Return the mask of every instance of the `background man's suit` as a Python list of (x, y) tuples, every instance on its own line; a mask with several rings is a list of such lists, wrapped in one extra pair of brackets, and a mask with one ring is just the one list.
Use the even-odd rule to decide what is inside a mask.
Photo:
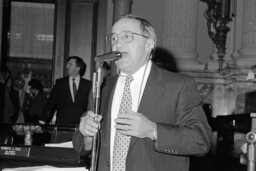
[(56, 124), (73, 125), (78, 125), (80, 120), (80, 117), (84, 111), (86, 111), (88, 103), (88, 97), (91, 87), (91, 81), (81, 78), (80, 77), (80, 81), (77, 92), (74, 103), (73, 101), (69, 85), (69, 77), (64, 77), (66, 78), (57, 79), (54, 87), (51, 93), (51, 95), (46, 105), (47, 110), (46, 111), (46, 115), (43, 120), (47, 121), (45, 122), (50, 122), (55, 112), (56, 109), (57, 111), (56, 120)]
[[(207, 123), (207, 120), (202, 109), (195, 82), (190, 78), (172, 73), (162, 69), (153, 64), (146, 85), (138, 111), (138, 112), (143, 114), (151, 120), (157, 123), (157, 145), (148, 138), (141, 138), (132, 137), (129, 148), (126, 161), (126, 166), (127, 170), (132, 171), (185, 171), (189, 170), (189, 158), (187, 155), (196, 154), (194, 155), (206, 153), (210, 147), (211, 129)], [(108, 79), (102, 92), (102, 100), (100, 109), (103, 119), (100, 131), (101, 139), (101, 143), (99, 152), (98, 171), (110, 171), (110, 128), (111, 104), (118, 76)], [(84, 137), (78, 130), (73, 137), (74, 148), (82, 154), (88, 152), (84, 151)], [(178, 125), (184, 126), (180, 130)], [(178, 130), (180, 134), (175, 134)]]

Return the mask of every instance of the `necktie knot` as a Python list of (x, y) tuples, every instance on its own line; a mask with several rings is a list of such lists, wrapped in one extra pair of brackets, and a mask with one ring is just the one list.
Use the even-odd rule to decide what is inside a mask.
[(132, 75), (128, 75), (126, 78), (126, 81), (129, 85), (134, 79)]

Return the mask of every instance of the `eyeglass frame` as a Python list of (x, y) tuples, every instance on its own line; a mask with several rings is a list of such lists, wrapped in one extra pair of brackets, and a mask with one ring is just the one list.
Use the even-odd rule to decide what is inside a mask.
[[(126, 43), (129, 43), (133, 41), (134, 39), (133, 35), (137, 35), (147, 39), (150, 37), (142, 34), (141, 34), (130, 31), (122, 31), (122, 32), (118, 34), (116, 33), (111, 33), (108, 35), (106, 37), (107, 44), (110, 44), (108, 45), (113, 46), (117, 44), (119, 36), (122, 34), (127, 33), (131, 33), (132, 37), (131, 35), (131, 40), (129, 41), (124, 41), (121, 36), (121, 40)], [(116, 35), (116, 36), (117, 40), (116, 38), (114, 45), (112, 42), (112, 35)]]

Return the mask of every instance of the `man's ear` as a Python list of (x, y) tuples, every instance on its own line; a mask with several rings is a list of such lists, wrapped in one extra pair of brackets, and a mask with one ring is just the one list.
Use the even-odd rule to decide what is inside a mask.
[(155, 42), (153, 41), (154, 40), (149, 38), (147, 41), (147, 45), (146, 43), (147, 48), (152, 49), (150, 50), (154, 49), (155, 45)]

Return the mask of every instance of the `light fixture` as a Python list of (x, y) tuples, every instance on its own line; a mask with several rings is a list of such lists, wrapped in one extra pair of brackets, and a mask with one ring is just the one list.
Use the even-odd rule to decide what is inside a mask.
[(221, 71), (223, 67), (224, 58), (226, 53), (226, 41), (227, 35), (230, 30), (230, 29), (227, 25), (231, 20), (232, 22), (232, 18), (235, 17), (236, 4), (236, 0), (199, 0), (206, 3), (207, 3), (207, 8), (204, 14), (205, 17), (207, 21), (207, 27), (209, 36), (216, 46), (217, 50), (219, 66), (219, 71)]

